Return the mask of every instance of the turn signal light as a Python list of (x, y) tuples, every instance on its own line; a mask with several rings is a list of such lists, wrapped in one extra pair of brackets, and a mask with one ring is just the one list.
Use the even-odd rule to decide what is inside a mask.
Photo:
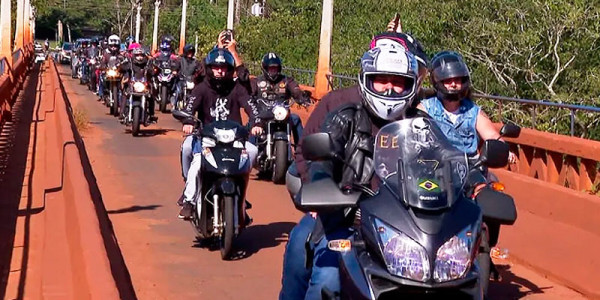
[(328, 242), (328, 248), (333, 251), (340, 252), (349, 252), (351, 249), (351, 244), (350, 240), (344, 239), (340, 239), (342, 240), (332, 240)]
[(492, 182), (490, 185), (490, 186), (493, 190), (503, 192), (505, 189), (505, 185), (499, 182)]

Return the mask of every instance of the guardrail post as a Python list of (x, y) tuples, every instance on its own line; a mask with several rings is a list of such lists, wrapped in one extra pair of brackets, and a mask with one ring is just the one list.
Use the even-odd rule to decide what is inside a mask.
[(17, 6), (16, 27), (15, 33), (14, 46), (13, 51), (23, 48), (24, 25), (24, 0), (17, 0)]
[(333, 0), (323, 0), (323, 7), (321, 29), (320, 38), (320, 42), (317, 72), (315, 76), (315, 93), (316, 98), (320, 99), (330, 90), (327, 75), (331, 73), (330, 67), (331, 51), (331, 42), (333, 23)]
[(12, 65), (11, 36), (11, 0), (1, 0), (0, 14), (0, 57), (3, 56), (7, 58), (7, 62)]

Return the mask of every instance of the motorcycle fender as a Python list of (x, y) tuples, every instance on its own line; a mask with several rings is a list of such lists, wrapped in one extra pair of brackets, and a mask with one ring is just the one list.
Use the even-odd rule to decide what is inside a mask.
[(356, 249), (353, 249), (349, 252), (345, 253), (341, 253), (340, 266), (340, 278), (342, 286), (347, 290), (342, 293), (352, 295), (354, 299), (375, 299), (374, 295), (369, 283), (366, 278), (361, 265), (358, 259)]
[(236, 185), (234, 181), (231, 179), (228, 178), (221, 180), (218, 187), (221, 192), (226, 195), (233, 195), (236, 191)]
[(273, 133), (273, 140), (277, 141), (278, 140), (288, 140), (288, 136), (286, 132), (280, 131)]

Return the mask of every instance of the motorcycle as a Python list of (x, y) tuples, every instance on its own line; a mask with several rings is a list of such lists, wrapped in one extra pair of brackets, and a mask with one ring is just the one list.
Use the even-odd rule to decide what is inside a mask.
[(96, 72), (98, 65), (98, 61), (96, 57), (91, 57), (93, 58), (90, 58), (88, 63), (89, 69), (90, 79), (88, 82), (88, 89), (91, 91), (96, 92), (97, 90), (97, 79)]
[(105, 92), (105, 104), (109, 107), (111, 115), (115, 116), (119, 116), (119, 106), (118, 101), (120, 93), (120, 87), (122, 76), (119, 70), (120, 63), (110, 67), (108, 67), (104, 75), (104, 82), (108, 82), (108, 93)]
[(90, 69), (89, 62), (90, 64), (90, 59), (85, 57), (82, 57), (81, 62), (79, 69), (79, 74), (80, 74), (79, 78), (79, 82), (81, 85), (89, 83), (90, 79)]
[[(248, 137), (248, 131), (240, 124), (230, 121), (219, 121), (206, 125), (201, 132), (201, 138), (214, 141), (214, 147), (203, 147), (201, 169), (197, 179), (203, 186), (196, 196), (196, 203), (194, 212), (190, 222), (197, 232), (200, 238), (214, 241), (220, 249), (222, 259), (226, 260), (231, 257), (234, 240), (246, 226), (247, 221), (245, 198), (251, 167), (249, 155), (244, 148), (244, 144)], [(173, 115), (177, 118), (189, 118), (191, 115), (181, 111), (174, 110)]]
[(256, 168), (261, 176), (269, 176), (274, 183), (282, 185), (285, 181), (285, 176), (289, 165), (291, 161), (290, 144), (290, 126), (289, 122), (290, 110), (290, 106), (287, 100), (282, 99), (271, 101), (266, 101), (263, 99), (256, 99), (262, 110), (258, 116), (261, 120), (263, 124), (264, 132), (261, 136), (257, 137), (257, 142), (258, 152)]
[(174, 107), (178, 110), (183, 110), (187, 102), (189, 96), (196, 85), (194, 81), (188, 80), (184, 78), (181, 79), (182, 85), (181, 92), (178, 96), (175, 103)]
[(148, 126), (150, 124), (147, 104), (147, 100), (150, 96), (149, 88), (145, 78), (137, 79), (133, 78), (131, 82), (131, 88), (128, 99), (124, 122), (126, 126), (132, 125), (131, 130), (132, 136), (138, 136), (140, 132), (140, 125)]
[[(507, 144), (496, 140), (485, 141), (479, 159), (472, 166), (464, 153), (452, 147), (439, 128), (430, 119), (416, 118), (393, 122), (381, 128), (375, 139), (374, 166), (379, 188), (376, 192), (365, 186), (340, 187), (328, 177), (302, 186), (300, 199), (295, 200), (296, 206), (304, 210), (322, 213), (340, 209), (353, 219), (352, 235), (347, 239), (328, 241), (328, 249), (340, 253), (341, 295), (323, 289), (323, 299), (387, 299), (409, 297), (444, 299), (484, 299), (489, 276), (489, 268), (481, 267), (490, 254), (479, 254), (482, 239), (486, 239), (484, 222), (496, 222), (510, 226), (517, 220), (514, 200), (508, 195), (486, 187), (474, 197), (468, 193), (481, 166), (496, 168), (507, 165), (509, 150)], [(327, 133), (319, 133), (304, 137), (302, 150), (305, 158), (314, 162), (336, 159), (341, 160), (334, 153), (331, 139)]]
[(160, 112), (167, 113), (167, 105), (170, 101), (170, 97), (174, 97), (173, 92), (173, 86), (175, 78), (176, 72), (171, 69), (171, 61), (161, 61), (155, 68), (155, 72), (157, 72), (156, 79), (154, 83), (154, 89), (158, 92), (156, 100), (159, 105)]

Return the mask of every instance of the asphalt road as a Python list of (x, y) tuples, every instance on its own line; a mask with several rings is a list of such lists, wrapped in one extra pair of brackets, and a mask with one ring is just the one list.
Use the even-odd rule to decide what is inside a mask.
[[(254, 205), (249, 212), (255, 223), (244, 231), (236, 242), (239, 258), (232, 261), (222, 261), (219, 252), (200, 247), (195, 239), (195, 232), (189, 223), (177, 219), (179, 208), (174, 204), (184, 187), (180, 171), (179, 150), (183, 138), (180, 123), (169, 114), (158, 113), (159, 123), (143, 129), (145, 136), (134, 138), (124, 125), (120, 124), (85, 86), (70, 78), (70, 69), (64, 66), (59, 69), (76, 116), (89, 124), (82, 132), (89, 157), (108, 213), (139, 299), (275, 299), (279, 293), (283, 253), (288, 233), (302, 214), (294, 209), (284, 186), (277, 186), (269, 182), (259, 181), (252, 175), (247, 197)], [(498, 261), (503, 280), (491, 284), (491, 299), (584, 299), (579, 294), (546, 279), (541, 275), (507, 261)]]

